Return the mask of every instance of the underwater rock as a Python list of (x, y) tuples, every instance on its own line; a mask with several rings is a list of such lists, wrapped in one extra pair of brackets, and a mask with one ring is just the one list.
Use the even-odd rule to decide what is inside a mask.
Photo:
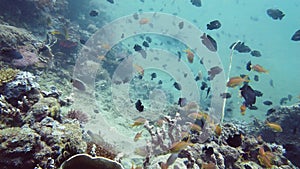
[(24, 108), (27, 109), (33, 104), (38, 101), (39, 97), (39, 85), (36, 81), (36, 77), (32, 74), (29, 72), (23, 72), (23, 71), (18, 73), (14, 80), (10, 82), (5, 84), (3, 91), (3, 94), (6, 100), (11, 104), (16, 107), (20, 107), (20, 103), (24, 103), (21, 105), (26, 107)]
[(124, 169), (121, 164), (115, 161), (102, 157), (93, 157), (87, 154), (78, 154), (73, 156), (67, 160), (61, 165), (60, 169), (80, 169), (84, 168), (93, 169)]
[(300, 167), (300, 148), (299, 144), (300, 140), (300, 129), (299, 125), (300, 117), (300, 108), (299, 104), (294, 104), (296, 105), (288, 106), (282, 106), (275, 109), (272, 109), (272, 113), (268, 113), (266, 120), (270, 122), (276, 123), (280, 125), (281, 126), (283, 131), (279, 133), (273, 131), (269, 128), (265, 126), (261, 128), (260, 127), (260, 132), (258, 134), (262, 135), (263, 139), (268, 142), (275, 142), (275, 143), (283, 145), (283, 146), (286, 150), (286, 157), (295, 165), (299, 167)]

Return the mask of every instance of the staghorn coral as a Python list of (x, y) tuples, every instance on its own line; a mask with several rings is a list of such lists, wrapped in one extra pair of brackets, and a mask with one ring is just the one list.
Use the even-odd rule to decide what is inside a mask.
[(0, 86), (1, 86), (6, 83), (11, 81), (14, 80), (19, 72), (19, 70), (17, 69), (7, 68), (9, 69), (1, 69), (0, 72)]

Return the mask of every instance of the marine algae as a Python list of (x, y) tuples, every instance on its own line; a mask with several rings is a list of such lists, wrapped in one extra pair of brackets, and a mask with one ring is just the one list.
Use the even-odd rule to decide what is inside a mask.
[(1, 86), (6, 83), (14, 80), (16, 76), (19, 72), (19, 70), (17, 69), (8, 68), (6, 69), (1, 69), (0, 72), (0, 86)]

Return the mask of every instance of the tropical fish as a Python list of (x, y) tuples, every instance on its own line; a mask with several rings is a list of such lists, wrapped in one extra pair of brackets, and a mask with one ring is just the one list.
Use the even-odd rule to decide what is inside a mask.
[(281, 10), (277, 9), (268, 9), (267, 11), (267, 15), (271, 17), (272, 19), (277, 20), (277, 19), (281, 20), (285, 15)]
[(259, 81), (259, 76), (258, 75), (254, 75), (254, 81)]
[(206, 34), (205, 32), (200, 38), (203, 40), (201, 41), (204, 46), (206, 46), (207, 49), (213, 52), (216, 52), (217, 50), (217, 43), (211, 36)]
[(215, 163), (209, 162), (211, 163), (202, 163), (201, 165), (201, 169), (216, 169), (217, 168)]
[(169, 150), (170, 153), (178, 153), (182, 150), (189, 146), (191, 146), (194, 144), (190, 142), (190, 136), (187, 141), (180, 141), (173, 144), (172, 145)]
[(183, 107), (187, 105), (187, 99), (185, 98), (180, 98), (179, 97), (178, 102), (177, 104), (181, 107)]
[(141, 126), (139, 125), (144, 125), (144, 124), (146, 121), (147, 120), (143, 118), (139, 118), (135, 120), (133, 124), (129, 125), (132, 127)]
[(260, 73), (267, 73), (269, 72), (260, 65), (258, 64), (254, 65), (252, 65), (251, 68), (253, 70)]
[(157, 77), (157, 74), (156, 73), (152, 73), (151, 76), (151, 80), (152, 80)]
[(243, 87), (240, 88), (241, 94), (244, 99), (245, 99), (244, 104), (246, 107), (250, 107), (254, 104), (256, 103), (256, 96), (257, 96), (255, 91), (247, 84), (244, 84)]
[(243, 77), (243, 78), (239, 76), (235, 76), (237, 77), (231, 77), (227, 83), (227, 87), (235, 87), (240, 85), (244, 82), (249, 82), (248, 76)]
[(251, 50), (249, 46), (248, 48), (248, 46), (243, 43), (245, 42), (235, 42), (228, 48), (232, 49), (234, 46), (234, 50), (238, 51), (240, 53), (249, 53)]
[(220, 136), (222, 132), (222, 129), (220, 124), (218, 124), (217, 126), (216, 124), (215, 130), (215, 134), (218, 136)]
[(222, 72), (222, 68), (221, 68), (218, 66), (213, 66), (215, 67), (211, 67), (209, 71), (208, 70), (209, 80), (213, 80), (216, 75)]
[(57, 30), (50, 31), (50, 34), (53, 35), (60, 35), (61, 33), (61, 32)]
[(212, 87), (208, 87), (206, 95), (206, 99), (207, 98), (210, 92), (211, 88)]
[(189, 125), (190, 130), (193, 131), (199, 132), (203, 129), (198, 125), (193, 123)]
[(149, 47), (149, 43), (146, 41), (145, 41), (141, 44), (145, 47)]
[(133, 66), (138, 73), (139, 75), (143, 76), (144, 74), (144, 68), (136, 64), (133, 64)]
[(184, 25), (184, 22), (182, 20), (181, 23), (180, 21), (178, 25), (179, 29), (183, 29)]
[(269, 106), (273, 104), (271, 101), (267, 100), (263, 102), (264, 105), (268, 105)]
[(297, 30), (293, 35), (291, 38), (291, 40), (296, 41), (300, 41), (300, 30)]
[(217, 20), (213, 20), (215, 21), (211, 21), (208, 25), (207, 23), (207, 28), (208, 30), (219, 29), (221, 27), (221, 23)]
[(86, 86), (81, 80), (77, 79), (71, 79), (71, 82), (73, 86), (74, 87), (79, 90), (81, 91), (85, 91), (86, 90)]
[(187, 116), (190, 118), (194, 120), (200, 119), (204, 118), (202, 119), (207, 119), (209, 115), (207, 113), (201, 112), (195, 112), (191, 113)]
[(140, 112), (142, 112), (144, 109), (144, 105), (143, 107), (142, 103), (140, 99), (138, 100), (137, 101), (135, 104), (136, 109)]
[(231, 94), (227, 92), (223, 93), (222, 93), (219, 95), (223, 98), (227, 98), (225, 99), (231, 98)]
[(182, 88), (180, 84), (176, 82), (175, 81), (173, 85), (177, 90), (181, 90)]
[(143, 131), (143, 130), (139, 132), (135, 135), (134, 140), (134, 142), (138, 141), (142, 135)]
[(194, 55), (195, 54), (191, 51), (192, 50), (188, 48), (188, 49), (182, 51), (185, 52), (187, 54), (187, 58), (189, 62), (189, 63), (193, 63)]
[(260, 57), (261, 55), (260, 51), (256, 50), (253, 50), (249, 53), (253, 56), (256, 57)]
[(151, 21), (147, 18), (141, 18), (139, 21), (140, 26), (141, 25), (147, 24)]
[(242, 104), (240, 107), (240, 111), (242, 115), (245, 115), (246, 110), (247, 106), (246, 108), (245, 104)]
[(90, 16), (95, 17), (99, 15), (99, 11), (97, 10), (91, 10), (89, 14)]
[(143, 49), (140, 45), (136, 44), (135, 44), (133, 48), (136, 52), (143, 50)]
[(274, 131), (277, 132), (282, 132), (283, 130), (281, 126), (277, 123), (270, 122), (266, 121), (266, 125)]
[(272, 164), (275, 157), (275, 155), (271, 152), (269, 151), (265, 151), (262, 145), (259, 149), (259, 154), (257, 156), (258, 161), (259, 159), (260, 164), (268, 168), (272, 168)]

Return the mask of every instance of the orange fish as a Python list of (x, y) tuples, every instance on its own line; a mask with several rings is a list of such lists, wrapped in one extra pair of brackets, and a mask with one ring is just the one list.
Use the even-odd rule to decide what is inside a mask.
[(252, 65), (251, 68), (253, 70), (260, 73), (267, 73), (269, 72), (260, 65), (258, 64), (254, 65)]
[(195, 131), (199, 132), (203, 129), (198, 125), (196, 124), (191, 123), (193, 124), (189, 124), (191, 125), (189, 126), (191, 131)]
[(143, 131), (141, 131), (137, 133), (134, 138), (134, 142), (138, 141), (142, 135)]
[(274, 131), (277, 132), (282, 132), (283, 130), (281, 126), (279, 124), (266, 121), (266, 125)]
[(215, 132), (217, 136), (220, 136), (222, 132), (222, 129), (220, 124), (218, 124), (217, 126), (216, 124)]
[(174, 143), (169, 150), (170, 153), (178, 153), (182, 150), (189, 146), (191, 146), (194, 144), (190, 142), (190, 136), (189, 139), (186, 141), (182, 141)]
[(210, 162), (211, 163), (205, 163), (201, 164), (201, 166), (202, 164), (201, 169), (216, 169), (216, 165), (214, 163)]
[(191, 113), (187, 116), (190, 118), (194, 120), (199, 119), (206, 119), (204, 120), (208, 119), (209, 116), (208, 113), (202, 112), (193, 112), (195, 113)]
[(147, 18), (142, 18), (139, 20), (139, 24), (142, 25), (149, 23), (151, 21)]
[(185, 50), (182, 50), (187, 54), (187, 58), (189, 62), (189, 63), (193, 63), (194, 55), (194, 54), (189, 48)]
[(246, 111), (246, 107), (247, 108), (244, 104), (240, 106), (240, 111), (242, 115), (245, 115)]
[(144, 75), (144, 71), (143, 67), (140, 66), (136, 64), (133, 64), (133, 66), (139, 74), (143, 76)]
[(227, 83), (227, 87), (235, 87), (240, 85), (244, 82), (249, 82), (248, 76), (243, 77), (243, 78), (239, 76), (235, 76), (237, 77), (231, 77)]
[(140, 126), (140, 125), (144, 125), (144, 124), (146, 121), (146, 119), (142, 118), (138, 118), (138, 120), (137, 118), (133, 124), (131, 124), (131, 127)]
[(268, 151), (264, 151), (264, 149), (262, 145), (259, 149), (259, 155), (257, 155), (257, 159), (259, 160), (260, 164), (268, 168), (272, 168), (272, 164), (275, 157), (275, 156), (272, 152)]
[(166, 163), (162, 162), (160, 164), (161, 169), (168, 169), (168, 165)]

